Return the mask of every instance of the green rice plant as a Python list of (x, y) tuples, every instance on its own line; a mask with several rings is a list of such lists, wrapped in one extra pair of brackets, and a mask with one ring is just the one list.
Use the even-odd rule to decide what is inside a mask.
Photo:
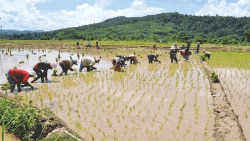
[(0, 122), (4, 127), (4, 129), (8, 130), (8, 131), (13, 133), (17, 136), (24, 139), (25, 140), (29, 140), (31, 132), (35, 130), (35, 128), (39, 121), (39, 113), (33, 105), (32, 101), (29, 102), (29, 105), (17, 105), (13, 100), (5, 98), (2, 98), (0, 102), (0, 114)]
[(168, 109), (168, 115), (171, 115), (171, 110), (176, 100), (176, 95), (170, 104), (169, 108)]
[(220, 81), (218, 75), (214, 72), (212, 72), (211, 77), (212, 82), (217, 83), (221, 82)]
[(181, 123), (183, 119), (184, 114), (184, 110), (186, 106), (186, 105), (185, 101), (181, 107), (180, 111), (180, 115), (178, 119), (179, 119), (178, 122), (177, 129), (180, 129)]

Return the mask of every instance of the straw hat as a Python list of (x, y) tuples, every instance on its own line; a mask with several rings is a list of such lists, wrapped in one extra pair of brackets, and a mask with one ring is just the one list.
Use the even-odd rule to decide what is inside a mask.
[(53, 62), (51, 64), (50, 62), (50, 66), (53, 68), (56, 68), (57, 67), (57, 63)]

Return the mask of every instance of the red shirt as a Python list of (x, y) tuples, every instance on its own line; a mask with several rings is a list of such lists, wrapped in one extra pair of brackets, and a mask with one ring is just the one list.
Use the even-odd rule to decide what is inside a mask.
[(19, 69), (10, 69), (9, 72), (12, 79), (16, 82), (20, 82), (24, 83), (28, 81), (29, 77), (29, 73), (27, 71)]

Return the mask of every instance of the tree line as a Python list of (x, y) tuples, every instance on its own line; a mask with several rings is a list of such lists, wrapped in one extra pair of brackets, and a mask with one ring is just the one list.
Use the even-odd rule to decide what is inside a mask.
[(128, 41), (133, 40), (143, 41), (164, 42), (180, 41), (182, 42), (195, 41), (199, 41), (204, 43), (227, 44), (235, 44), (250, 43), (250, 17), (235, 17), (227, 16), (229, 17), (217, 16), (198, 16), (182, 14), (176, 13), (163, 13), (154, 15), (150, 15), (142, 17), (134, 17), (128, 18), (123, 16), (110, 19), (101, 22), (77, 27), (73, 27), (51, 31), (45, 32), (26, 33), (18, 34), (4, 35), (4, 38), (12, 40), (66, 40), (70, 39), (79, 40), (124, 40)]

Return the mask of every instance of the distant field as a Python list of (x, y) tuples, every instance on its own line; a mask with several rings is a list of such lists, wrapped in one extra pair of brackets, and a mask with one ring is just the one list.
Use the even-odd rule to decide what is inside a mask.
[[(48, 48), (53, 47), (75, 47), (76, 45), (76, 41), (74, 40), (2, 40), (0, 43), (0, 47), (44, 47)], [(144, 41), (99, 41), (99, 45), (100, 47), (109, 46), (131, 47), (153, 47), (154, 42)], [(243, 49), (250, 49), (250, 46), (230, 45), (210, 44), (201, 44), (201, 50), (204, 49), (217, 49), (215, 48), (222, 49), (232, 50)], [(171, 47), (171, 46), (173, 42), (163, 43), (158, 43), (157, 41), (156, 46), (157, 47), (161, 48), (164, 47)], [(80, 44), (80, 46), (85, 46), (87, 45), (87, 41), (85, 40), (79, 40)], [(187, 46), (186, 45), (186, 43), (178, 42), (174, 42), (177, 43), (178, 47), (180, 47), (183, 45)], [(196, 47), (196, 43), (191, 43), (191, 49), (195, 49)], [(95, 44), (96, 40), (94, 40), (90, 42), (92, 46), (95, 47)]]

